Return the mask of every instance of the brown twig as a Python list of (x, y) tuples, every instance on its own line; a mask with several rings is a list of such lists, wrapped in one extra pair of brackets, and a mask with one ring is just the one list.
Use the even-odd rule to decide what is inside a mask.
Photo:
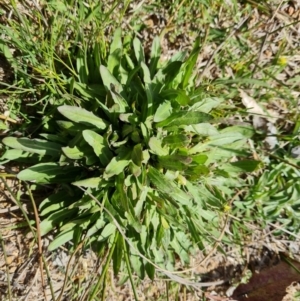
[(46, 301), (47, 301), (47, 297), (45, 287), (45, 283), (43, 275), (43, 261), (42, 254), (43, 256), (42, 249), (42, 243), (40, 227), (40, 222), (37, 208), (32, 194), (30, 189), (28, 185), (26, 183), (26, 187), (33, 206), (36, 224), (37, 234), (38, 249), (39, 259), (39, 264), (41, 276), (41, 281), (43, 289), (44, 296)]

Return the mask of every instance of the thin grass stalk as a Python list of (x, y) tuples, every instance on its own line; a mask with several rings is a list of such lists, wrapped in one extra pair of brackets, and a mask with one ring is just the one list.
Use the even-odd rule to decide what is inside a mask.
[(135, 300), (138, 301), (138, 298), (134, 283), (131, 270), (130, 264), (129, 260), (128, 251), (125, 239), (123, 238), (122, 237), (124, 248), (124, 255), (127, 268), (130, 281), (131, 285), (134, 295)]
[[(34, 213), (36, 221), (37, 235), (36, 233), (38, 246), (39, 257), (39, 261), (41, 276), (41, 281), (43, 289), (45, 300), (47, 300), (47, 297), (45, 289), (45, 284), (43, 274), (43, 260), (42, 243), (40, 231), (40, 226), (38, 212), (35, 202), (34, 198), (28, 184), (26, 184), (26, 188), (28, 193), (34, 209)], [(49, 281), (52, 298), (54, 301), (55, 297), (51, 281), (50, 282)]]
[[(107, 284), (107, 280), (105, 278), (105, 282), (104, 280), (103, 283), (102, 292), (101, 301), (105, 301), (105, 297), (107, 285), (105, 284)], [(106, 273), (106, 277), (107, 279), (107, 275)]]
[(8, 292), (8, 296), (10, 301), (12, 300), (12, 295), (10, 279), (9, 272), (7, 257), (7, 255), (4, 242), (1, 232), (0, 231), (0, 236), (1, 244), (3, 251), (3, 253), (5, 261), (6, 270), (7, 278)]
[(88, 300), (90, 301), (94, 300), (99, 290), (100, 286), (103, 281), (104, 277), (105, 277), (110, 264), (113, 253), (116, 245), (119, 233), (120, 232), (116, 232), (114, 240), (111, 248), (109, 253), (105, 264), (102, 271), (101, 275), (98, 280), (96, 285), (92, 293), (92, 294)]

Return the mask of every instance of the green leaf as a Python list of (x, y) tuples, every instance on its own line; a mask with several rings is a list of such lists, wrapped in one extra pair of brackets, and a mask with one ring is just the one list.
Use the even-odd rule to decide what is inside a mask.
[(149, 142), (149, 131), (145, 123), (140, 123), (140, 126), (141, 130), (144, 140), (144, 141), (147, 145)]
[(170, 101), (165, 101), (159, 105), (155, 113), (153, 122), (159, 122), (164, 120), (170, 116), (172, 112), (172, 106)]
[(121, 265), (123, 258), (123, 239), (122, 235), (119, 234), (119, 232), (117, 233), (118, 237), (116, 241), (116, 245), (112, 256), (113, 262), (113, 267), (114, 275), (116, 275), (118, 274), (121, 267)]
[(141, 166), (142, 164), (143, 158), (143, 154), (142, 145), (140, 144), (138, 144), (134, 146), (131, 156), (131, 158), (134, 164), (138, 165), (136, 166)]
[(115, 31), (114, 35), (113, 40), (110, 46), (110, 53), (108, 57), (107, 67), (111, 74), (113, 74), (116, 76), (120, 67), (121, 60), (122, 54), (122, 47), (123, 49), (121, 37), (122, 31), (121, 33), (121, 28), (117, 28)]
[(190, 125), (195, 124), (201, 123), (212, 119), (212, 117), (206, 113), (198, 112), (185, 111), (182, 111), (171, 114), (166, 120), (160, 122), (156, 124), (157, 127), (174, 126)]
[(108, 239), (111, 235), (115, 233), (116, 229), (116, 226), (114, 224), (110, 223), (106, 225), (101, 233), (101, 235), (99, 235), (98, 240), (99, 241), (104, 241)]
[(190, 196), (180, 189), (173, 183), (166, 179), (166, 177), (156, 169), (152, 167), (150, 167), (148, 173), (148, 174), (150, 181), (158, 190), (167, 195), (174, 200), (177, 201), (183, 205), (191, 205), (190, 202)]
[[(104, 219), (103, 215), (100, 216), (100, 217), (96, 219), (96, 223), (92, 226), (91, 226), (87, 232), (86, 237), (90, 237), (92, 236), (100, 230), (103, 229), (103, 228), (106, 224), (107, 220)], [(96, 212), (95, 214), (97, 214)]]
[(113, 157), (113, 155), (109, 148), (109, 147), (106, 141), (102, 136), (91, 130), (84, 130), (82, 133), (85, 140), (94, 150), (95, 154), (99, 157), (101, 163), (105, 166), (107, 166)]
[(174, 154), (176, 155), (163, 156), (159, 156), (158, 158), (158, 162), (160, 167), (177, 171), (181, 171), (187, 168), (186, 164), (187, 165), (190, 164), (192, 162), (192, 158), (187, 156), (182, 156), (178, 155)]
[(230, 157), (230, 153), (235, 153), (240, 152), (240, 145), (238, 149), (231, 144), (239, 142), (243, 145), (245, 140), (245, 138), (242, 134), (238, 133), (221, 133), (221, 134), (210, 136), (210, 141), (204, 142), (206, 143), (201, 142), (197, 144), (189, 150), (189, 154), (195, 154), (201, 152), (202, 152), (207, 149), (211, 149), (214, 147), (218, 147), (213, 151), (228, 154)]
[[(205, 113), (209, 113), (212, 109), (218, 107), (219, 105), (222, 101), (221, 99), (214, 97), (210, 98), (206, 98), (196, 103), (189, 108), (190, 111), (200, 111)], [(191, 100), (193, 100), (193, 97), (191, 97)]]
[(16, 149), (38, 154), (44, 156), (44, 155), (48, 155), (54, 157), (59, 157), (61, 153), (61, 145), (56, 143), (38, 139), (19, 138), (11, 137), (7, 137), (2, 140), (2, 143), (14, 149)]
[(73, 228), (72, 228), (66, 231), (62, 232), (56, 236), (54, 240), (49, 244), (48, 249), (50, 252), (55, 250), (59, 247), (66, 243), (67, 242), (72, 240), (74, 236), (75, 232), (77, 229), (77, 227)]
[(160, 57), (161, 52), (160, 39), (157, 35), (153, 40), (150, 57), (150, 70), (151, 78), (153, 78), (154, 74), (155, 74)]
[(33, 181), (37, 183), (64, 183), (73, 182), (77, 176), (81, 173), (82, 169), (80, 167), (76, 167), (72, 166), (62, 165), (58, 163), (40, 163), (24, 170), (20, 172), (17, 177), (23, 181)]
[(177, 89), (176, 92), (177, 90), (177, 96), (175, 100), (182, 106), (186, 106), (190, 103), (190, 99), (184, 90)]
[(77, 52), (79, 52), (76, 57), (76, 64), (77, 70), (79, 77), (81, 83), (88, 83), (88, 76), (89, 72), (87, 64), (85, 50), (83, 49), (81, 49)]
[(175, 60), (175, 61), (169, 63), (162, 71), (165, 76), (165, 83), (168, 85), (172, 83), (174, 78), (177, 76), (180, 70), (183, 63), (183, 62), (179, 60)]
[(202, 136), (209, 136), (218, 135), (219, 133), (219, 132), (216, 128), (216, 127), (208, 123), (198, 123), (200, 124), (190, 125), (185, 127), (185, 130), (188, 132), (192, 132)]
[(51, 214), (45, 219), (40, 223), (40, 226), (41, 236), (44, 236), (61, 223), (64, 222), (64, 223), (73, 217), (78, 211), (78, 209), (77, 208), (69, 209), (64, 208)]
[(105, 170), (104, 177), (107, 179), (115, 175), (117, 175), (124, 171), (125, 168), (129, 165), (130, 161), (131, 160), (125, 158), (121, 156), (116, 156), (118, 157), (114, 157), (107, 166)]
[(151, 77), (150, 72), (147, 66), (144, 62), (141, 62), (141, 69), (142, 67), (144, 77), (143, 77), (145, 85), (146, 84), (150, 84), (151, 82)]
[(93, 113), (86, 110), (85, 109), (73, 106), (64, 105), (59, 107), (58, 106), (58, 111), (64, 116), (68, 119), (76, 123), (82, 124), (94, 127), (96, 127), (101, 130), (105, 130), (107, 126), (107, 122), (93, 114)]
[(203, 164), (207, 161), (208, 157), (207, 156), (202, 154), (197, 154), (199, 155), (194, 155), (192, 156), (193, 162), (197, 163), (198, 164)]
[(237, 125), (233, 126), (227, 127), (222, 130), (221, 129), (221, 133), (231, 133), (233, 132), (238, 133), (242, 135), (246, 138), (251, 138), (255, 133), (255, 131), (253, 127), (249, 125), (250, 126), (240, 126)]
[(149, 141), (149, 146), (152, 152), (157, 155), (161, 156), (165, 156), (169, 154), (169, 152), (167, 148), (162, 147), (162, 141), (155, 137), (151, 137)]
[(41, 137), (47, 139), (45, 140), (56, 142), (65, 144), (65, 138), (61, 136), (57, 135), (44, 133), (45, 134), (39, 134)]
[(8, 126), (9, 125), (7, 125), (2, 121), (0, 119), (0, 130), (5, 130), (9, 129)]
[(199, 179), (202, 175), (208, 175), (210, 171), (208, 167), (204, 165), (196, 165), (198, 166), (190, 167), (184, 171), (184, 174), (188, 177), (190, 181), (195, 181)]
[(182, 134), (176, 134), (174, 135), (170, 135), (164, 138), (163, 137), (162, 143), (170, 146), (173, 148), (177, 148), (184, 147), (190, 144), (190, 140), (186, 135)]
[(0, 42), (0, 52), (4, 55), (6, 59), (10, 62), (14, 59), (14, 57), (10, 49), (6, 44), (1, 41)]
[(179, 256), (182, 262), (184, 263), (188, 263), (189, 261), (189, 257), (187, 253), (183, 248), (181, 244), (179, 243), (177, 238), (174, 238), (171, 242), (170, 244), (171, 246), (174, 250)]
[(13, 160), (19, 162), (32, 163), (36, 163), (41, 161), (42, 157), (36, 154), (34, 154), (20, 150), (16, 149), (9, 149), (7, 150), (6, 150), (0, 159), (4, 161), (0, 161), (0, 165), (3, 165)]
[(43, 200), (39, 206), (40, 216), (44, 216), (52, 212), (56, 212), (60, 210), (60, 209), (67, 208), (70, 204), (70, 203), (78, 201), (81, 197), (82, 193), (78, 193), (75, 189), (76, 193), (70, 193), (69, 191), (63, 190), (61, 191), (53, 194)]
[(73, 160), (78, 160), (83, 158), (84, 157), (84, 153), (75, 146), (76, 147), (63, 147), (62, 150), (66, 157)]
[(259, 167), (261, 163), (260, 161), (252, 160), (243, 160), (239, 161), (231, 163), (226, 163), (218, 166), (220, 169), (225, 170), (225, 171), (230, 173), (233, 172), (251, 172), (255, 171)]
[(132, 214), (130, 210), (127, 210), (125, 213), (126, 220), (128, 221), (128, 224), (132, 226), (137, 233), (140, 233), (142, 228), (141, 222)]
[(93, 178), (89, 178), (73, 182), (72, 184), (76, 186), (81, 186), (87, 188), (98, 188), (101, 182), (102, 181), (100, 177), (91, 177)]
[[(138, 276), (139, 278), (143, 279), (145, 275), (145, 269), (143, 263), (143, 261), (139, 255), (135, 252), (131, 250), (131, 253), (129, 258), (130, 260), (131, 265), (134, 271)], [(138, 249), (137, 242), (135, 241), (131, 241), (135, 248)]]
[(119, 108), (115, 111), (118, 112), (124, 113), (128, 107), (128, 105), (125, 99), (121, 96), (123, 92), (123, 88), (122, 86), (117, 80), (109, 71), (105, 66), (101, 65), (100, 68), (100, 72), (103, 83), (107, 90), (108, 91), (110, 91), (112, 97), (114, 102), (118, 107)]
[(183, 90), (184, 89), (187, 87), (192, 76), (192, 74), (195, 70), (195, 67), (199, 53), (200, 49), (199, 45), (200, 43), (200, 37), (198, 37), (195, 42), (193, 49), (189, 57), (184, 64), (185, 70), (183, 77), (182, 86)]
[(211, 136), (210, 139), (209, 145), (217, 146), (221, 146), (235, 142), (235, 141), (244, 139), (245, 137), (241, 134), (237, 132), (228, 132), (230, 133), (224, 132), (226, 133), (221, 133), (218, 135)]
[(154, 280), (155, 272), (155, 267), (151, 264), (148, 262), (145, 265), (145, 269), (148, 276), (152, 281)]
[(145, 203), (149, 189), (147, 186), (143, 186), (142, 189), (141, 193), (137, 202), (134, 208), (135, 214), (135, 216), (139, 219), (142, 212), (143, 207)]
[[(86, 129), (86, 125), (80, 124), (76, 124), (70, 121), (57, 120), (56, 122), (60, 128), (68, 133), (69, 133), (74, 136), (80, 132)], [(95, 127), (91, 125), (90, 125), (90, 127)]]
[(135, 55), (137, 60), (139, 64), (140, 65), (143, 61), (145, 64), (145, 59), (143, 47), (139, 39), (135, 37), (133, 41), (133, 46)]
[(129, 209), (128, 198), (126, 193), (124, 173), (122, 172), (116, 176), (116, 178), (115, 185), (116, 189), (113, 196), (113, 199), (117, 200), (118, 205), (116, 206), (120, 207), (120, 204), (123, 211), (124, 210), (126, 215), (126, 213)]

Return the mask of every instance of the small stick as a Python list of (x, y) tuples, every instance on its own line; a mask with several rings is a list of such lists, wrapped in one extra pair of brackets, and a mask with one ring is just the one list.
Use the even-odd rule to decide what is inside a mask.
[(43, 289), (44, 297), (46, 301), (47, 301), (47, 297), (45, 287), (45, 283), (43, 275), (43, 271), (42, 244), (40, 227), (40, 223), (37, 208), (33, 196), (30, 189), (26, 183), (26, 187), (33, 206), (36, 223), (37, 235), (38, 248), (39, 258), (39, 264), (41, 276), (41, 281)]

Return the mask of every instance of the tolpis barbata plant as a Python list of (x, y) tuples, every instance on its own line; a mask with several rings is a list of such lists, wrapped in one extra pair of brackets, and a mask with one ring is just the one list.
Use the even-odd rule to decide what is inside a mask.
[(84, 241), (85, 245), (92, 244), (100, 255), (108, 251), (116, 274), (125, 265), (124, 258), (128, 254), (131, 267), (141, 278), (147, 273), (150, 278), (154, 277), (155, 268), (138, 254), (143, 255), (162, 268), (172, 270), (176, 257), (186, 265), (192, 252), (214, 241), (221, 233), (222, 218), (228, 210), (228, 202), (235, 193), (235, 188), (243, 185), (243, 181), (239, 176), (240, 172), (253, 171), (259, 162), (248, 160), (247, 141), (253, 133), (251, 128), (232, 126), (219, 129), (214, 118), (214, 111), (222, 102), (222, 98), (210, 98), (204, 94), (202, 89), (195, 87), (196, 63), (200, 48), (198, 40), (188, 56), (181, 52), (165, 62), (160, 62), (160, 46), (158, 37), (154, 41), (150, 57), (146, 59), (141, 42), (136, 38), (128, 42), (125, 48), (122, 43), (121, 31), (117, 29), (106, 60), (99, 60), (100, 79), (97, 87), (88, 84), (89, 64), (83, 65), (84, 59), (77, 61), (78, 77), (69, 81), (71, 90), (76, 92), (77, 105), (59, 105), (36, 139), (7, 137), (2, 140), (6, 150), (2, 157), (2, 163), (13, 160), (27, 163), (27, 168), (19, 172), (18, 179), (36, 184), (53, 184), (53, 194), (42, 201), (39, 207), (42, 221), (40, 225), (42, 236), (56, 228), (56, 235), (48, 249), (53, 250), (68, 242), (75, 246)]

